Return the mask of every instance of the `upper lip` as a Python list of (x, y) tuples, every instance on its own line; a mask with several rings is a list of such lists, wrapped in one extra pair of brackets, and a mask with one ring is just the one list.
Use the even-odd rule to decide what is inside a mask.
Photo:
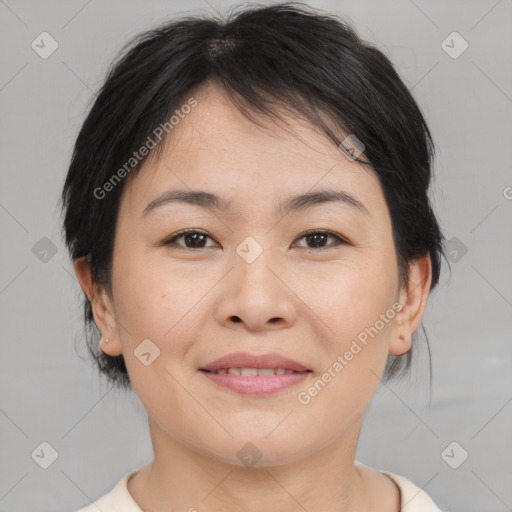
[(298, 372), (309, 371), (307, 367), (289, 358), (273, 353), (258, 355), (254, 355), (247, 353), (234, 353), (221, 357), (199, 369), (213, 371), (220, 369), (237, 368), (253, 368), (264, 369), (279, 368), (293, 370)]

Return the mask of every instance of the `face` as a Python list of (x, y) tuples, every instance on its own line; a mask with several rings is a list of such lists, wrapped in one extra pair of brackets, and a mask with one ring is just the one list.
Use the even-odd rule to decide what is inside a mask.
[[(123, 353), (132, 385), (153, 423), (153, 434), (221, 461), (242, 465), (239, 451), (248, 441), (256, 446), (267, 465), (294, 461), (334, 444), (353, 433), (379, 384), (388, 353), (402, 354), (410, 348), (410, 336), (421, 319), (428, 283), (419, 296), (400, 289), (389, 212), (377, 177), (369, 170), (350, 160), (322, 135), (300, 120), (288, 118), (292, 133), (268, 121), (264, 129), (251, 122), (236, 109), (215, 85), (211, 84), (193, 92), (198, 104), (173, 128), (161, 160), (148, 163), (126, 186), (120, 205), (113, 255), (113, 296), (93, 308), (97, 324), (110, 342), (101, 346), (110, 356)], [(239, 353), (288, 358), (308, 371), (281, 375), (239, 376), (227, 374), (208, 375), (203, 369), (219, 358)], [(169, 191), (200, 191), (220, 197), (218, 207), (174, 201), (151, 203)], [(346, 193), (345, 200), (302, 201), (287, 209), (291, 197), (326, 191)], [(288, 360), (229, 361), (229, 367), (288, 367)]]

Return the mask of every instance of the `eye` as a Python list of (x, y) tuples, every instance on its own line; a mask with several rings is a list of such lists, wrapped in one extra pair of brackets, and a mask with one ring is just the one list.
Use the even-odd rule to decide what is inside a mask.
[[(209, 247), (204, 245), (207, 238), (212, 238), (204, 232), (198, 230), (192, 229), (188, 229), (179, 232), (163, 242), (162, 245), (168, 246), (176, 243), (176, 241), (183, 238), (185, 242), (184, 248), (198, 249)], [(183, 244), (176, 244), (181, 246)]]
[[(212, 247), (204, 244), (208, 238), (213, 240), (208, 234), (202, 231), (194, 229), (188, 229), (179, 232), (162, 242), (162, 245), (167, 246), (175, 244), (188, 249), (198, 249)], [(348, 244), (349, 242), (334, 232), (326, 230), (311, 230), (301, 235), (298, 240), (305, 239), (307, 244), (313, 244), (315, 247), (307, 247), (311, 251), (315, 251), (324, 249), (334, 245)], [(330, 238), (328, 237), (334, 238), (336, 243), (325, 246), (325, 242)], [(184, 245), (175, 243), (182, 238), (185, 243)]]
[[(321, 250), (325, 248), (329, 248), (331, 246), (337, 246), (343, 244), (348, 244), (349, 242), (337, 234), (331, 231), (325, 230), (312, 230), (305, 233), (299, 237), (299, 240), (304, 238), (308, 244), (313, 244), (316, 246), (310, 249), (310, 251), (314, 251)], [(325, 246), (324, 243), (329, 237), (335, 238), (336, 243)]]

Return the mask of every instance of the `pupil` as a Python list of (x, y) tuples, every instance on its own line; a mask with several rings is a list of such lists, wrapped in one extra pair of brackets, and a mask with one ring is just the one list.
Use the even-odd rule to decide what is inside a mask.
[(321, 243), (321, 241), (316, 239), (316, 237), (326, 238), (325, 237), (326, 235), (321, 233), (317, 233), (308, 236), (308, 241), (313, 239), (315, 241), (313, 242), (316, 246), (318, 244), (316, 243)]
[[(186, 235), (186, 238), (187, 242), (192, 238), (199, 237), (204, 237), (204, 235), (199, 233), (192, 233), (194, 234), (190, 234)], [(192, 242), (192, 245), (196, 246), (199, 244), (195, 243), (196, 241), (197, 243), (197, 238), (196, 238), (195, 242)]]

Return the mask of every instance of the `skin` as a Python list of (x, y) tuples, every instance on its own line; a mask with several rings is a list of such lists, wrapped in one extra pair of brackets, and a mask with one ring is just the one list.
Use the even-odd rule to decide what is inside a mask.
[[(193, 91), (198, 104), (171, 132), (161, 160), (150, 160), (126, 185), (120, 205), (113, 254), (112, 296), (93, 282), (85, 259), (75, 261), (75, 270), (84, 291), (91, 301), (96, 325), (109, 343), (101, 342), (102, 351), (113, 356), (123, 353), (134, 391), (147, 411), (155, 458), (128, 482), (128, 491), (143, 510), (225, 511), (302, 510), (330, 512), (367, 511), (394, 512), (400, 510), (400, 490), (386, 475), (354, 462), (364, 412), (378, 387), (388, 354), (403, 355), (411, 348), (411, 336), (421, 323), (431, 282), (431, 263), (428, 254), (410, 265), (410, 283), (400, 288), (389, 213), (377, 176), (346, 156), (320, 133), (300, 119), (288, 117), (293, 134), (267, 119), (265, 128), (258, 127), (239, 112), (214, 82)], [(239, 350), (257, 354), (276, 352), (304, 364), (313, 371), (299, 384), (267, 396), (242, 395), (213, 384), (197, 369), (222, 356)], [(403, 308), (306, 406), (297, 400), (298, 393), (307, 389), (347, 350), (360, 332), (371, 325), (397, 301)], [(322, 188), (343, 189), (356, 197), (368, 208), (369, 216), (344, 203), (326, 203), (283, 216), (274, 209), (286, 197)], [(210, 191), (234, 202), (231, 214), (179, 203), (165, 205), (142, 217), (145, 206), (160, 194), (170, 189)], [(235, 250), (248, 235), (256, 239), (264, 251), (253, 263), (247, 263)], [(160, 355), (147, 367), (133, 354), (136, 347), (147, 337), (160, 349)], [(185, 228), (195, 228), (211, 236), (196, 244), (181, 237), (172, 247), (159, 243)], [(309, 229), (329, 229), (350, 241), (341, 245), (331, 236), (316, 245), (301, 235)], [(249, 441), (263, 454), (255, 466), (246, 468), (236, 453)]]

